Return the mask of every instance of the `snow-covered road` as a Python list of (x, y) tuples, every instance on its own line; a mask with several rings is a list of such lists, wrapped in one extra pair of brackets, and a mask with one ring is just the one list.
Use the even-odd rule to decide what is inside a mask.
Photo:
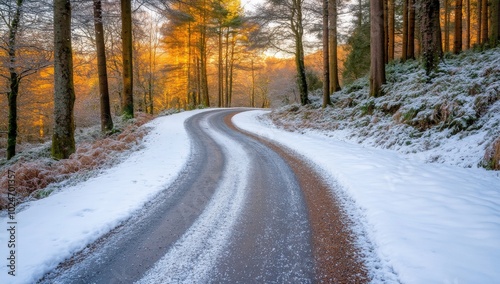
[[(145, 148), (133, 154), (124, 162), (100, 175), (45, 198), (31, 203), (16, 215), (16, 276), (9, 276), (7, 264), (8, 250), (7, 217), (0, 218), (0, 258), (6, 262), (0, 266), (0, 283), (33, 283), (51, 271), (44, 282), (77, 283), (121, 283), (135, 281), (146, 283), (169, 283), (232, 282), (259, 279), (263, 282), (310, 282), (314, 277), (308, 226), (304, 205), (290, 169), (267, 148), (234, 132), (229, 133), (222, 123), (222, 112), (204, 110), (183, 113), (156, 119), (148, 125), (154, 128), (146, 138)], [(262, 111), (238, 113), (232, 120), (238, 127), (278, 142), (306, 157), (326, 179), (357, 227), (359, 248), (374, 251), (363, 255), (374, 283), (499, 283), (500, 275), (497, 265), (500, 261), (500, 179), (498, 174), (478, 169), (464, 169), (409, 160), (391, 151), (370, 149), (332, 139), (313, 132), (303, 134), (286, 132), (257, 119)], [(77, 253), (77, 257), (56, 271), (55, 267)], [(263, 185), (269, 185), (272, 191), (263, 190)], [(205, 173), (195, 177), (191, 173)], [(253, 269), (244, 269), (248, 263)]]

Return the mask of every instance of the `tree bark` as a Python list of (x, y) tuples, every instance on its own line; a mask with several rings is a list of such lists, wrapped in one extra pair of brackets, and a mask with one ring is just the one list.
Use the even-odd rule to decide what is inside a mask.
[(465, 40), (466, 40), (465, 44), (465, 48), (466, 50), (470, 49), (471, 31), (470, 32), (471, 24), (470, 5), (470, 0), (466, 0), (466, 35)]
[(402, 44), (402, 61), (406, 61), (407, 59), (408, 39), (408, 4), (409, 0), (403, 0), (403, 12), (402, 10), (403, 16), (403, 25)]
[(297, 73), (298, 87), (300, 96), (301, 104), (304, 105), (309, 104), (307, 84), (305, 69), (304, 57), (303, 38), (303, 26), (302, 3), (303, 0), (292, 0), (292, 8), (290, 21), (291, 23), (291, 29), (294, 35), (295, 41), (295, 57)]
[(17, 134), (18, 127), (17, 124), (17, 99), (19, 91), (19, 85), (21, 78), (16, 69), (17, 61), (16, 51), (17, 47), (17, 33), (19, 29), (21, 15), (21, 11), (23, 4), (23, 0), (16, 0), (16, 8), (11, 22), (9, 28), (8, 48), (9, 64), (8, 68), (9, 70), (9, 90), (7, 94), (8, 100), (8, 118), (7, 157), (8, 161), (16, 155)]
[(65, 159), (75, 152), (75, 146), (74, 133), (75, 129), (74, 118), (74, 107), (75, 97), (73, 79), (73, 66), (71, 36), (71, 9), (70, 0), (54, 0), (54, 81), (54, 131), (52, 141), (52, 156), (56, 159)]
[(329, 36), (329, 45), (328, 43), (329, 51), (329, 60), (330, 92), (331, 95), (334, 92), (338, 91), (342, 88), (340, 86), (338, 72), (339, 74), (338, 65), (338, 54), (337, 50), (338, 46), (337, 39), (337, 0), (329, 0), (328, 6)]
[(223, 71), (222, 44), (222, 25), (221, 21), (219, 21), (218, 34), (218, 106), (219, 108), (224, 106), (223, 103), (223, 89), (224, 91), (223, 80), (224, 73)]
[(477, 0), (477, 43), (478, 45), (481, 44), (482, 40), (481, 41), (482, 31), (482, 0)]
[(488, 35), (489, 37), (488, 30), (488, 0), (482, 0), (482, 2), (481, 7), (482, 5), (481, 14), (482, 12), (481, 21), (481, 43), (484, 44), (488, 43)]
[(388, 0), (383, 0), (383, 8), (384, 28), (384, 62), (387, 64), (389, 62), (388, 53), (388, 40), (389, 42), (388, 35)]
[(462, 50), (462, 0), (455, 0), (455, 20), (454, 41), (454, 53), (457, 54), (461, 52)]
[(109, 93), (108, 82), (105, 47), (104, 32), (102, 18), (102, 9), (101, 0), (93, 0), (94, 16), (94, 23), (96, 43), (97, 58), (98, 72), (99, 82), (101, 127), (101, 132), (107, 132), (113, 130), (113, 124), (110, 107)]
[(370, 53), (371, 57), (370, 80), (370, 96), (377, 97), (382, 95), (381, 87), (386, 82), (385, 73), (385, 48), (384, 41), (385, 37), (384, 35), (383, 0), (372, 0), (370, 3)]
[(122, 78), (123, 76), (122, 112), (126, 119), (134, 118), (133, 84), (133, 60), (132, 37), (132, 17), (131, 0), (121, 0), (121, 13), (122, 29), (121, 33), (122, 37), (122, 49), (123, 71)]
[(445, 36), (444, 41), (444, 51), (446, 52), (450, 51), (449, 42), (450, 44), (449, 28), (450, 24), (450, 16), (449, 1), (451, 0), (444, 0), (444, 32)]
[(328, 12), (328, 0), (323, 0), (322, 7), (322, 15), (323, 19), (322, 30), (323, 55), (323, 102), (322, 107), (325, 108), (330, 104), (330, 76), (329, 72), (330, 67), (329, 52), (329, 43)]
[(441, 43), (441, 36), (439, 16), (439, 0), (422, 0), (420, 6), (421, 26), (422, 50), (422, 61), (427, 74), (428, 74), (436, 68), (443, 54)]
[(407, 59), (415, 59), (415, 0), (409, 0), (409, 7), (408, 32), (408, 42), (407, 55)]
[(498, 32), (499, 26), (499, 17), (498, 19), (499, 11), (498, 13), (499, 7), (499, 1), (497, 0), (492, 0), (491, 3), (491, 9), (490, 14), (491, 12), (490, 21), (490, 34), (489, 38), (491, 47), (495, 47), (497, 45), (499, 30)]
[(390, 61), (394, 60), (395, 35), (395, 0), (388, 0), (388, 60)]

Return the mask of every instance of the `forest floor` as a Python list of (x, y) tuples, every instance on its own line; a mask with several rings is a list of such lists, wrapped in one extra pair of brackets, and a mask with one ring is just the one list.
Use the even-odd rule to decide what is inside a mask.
[(321, 108), (322, 99), (317, 92), (310, 96), (311, 104), (306, 106), (295, 104), (285, 106), (272, 111), (268, 116), (275, 125), (287, 130), (297, 132), (306, 132), (312, 129), (320, 131), (325, 135), (343, 141), (348, 141), (369, 147), (394, 150), (408, 157), (426, 162), (446, 164), (467, 168), (475, 168), (500, 169), (500, 47), (480, 52), (470, 50), (457, 55), (446, 54), (437, 71), (427, 76), (417, 61), (409, 61), (403, 64), (397, 62), (389, 64), (387, 68), (387, 83), (383, 88), (385, 95), (378, 98), (369, 97), (369, 82), (367, 77), (358, 80), (332, 95), (332, 107)]

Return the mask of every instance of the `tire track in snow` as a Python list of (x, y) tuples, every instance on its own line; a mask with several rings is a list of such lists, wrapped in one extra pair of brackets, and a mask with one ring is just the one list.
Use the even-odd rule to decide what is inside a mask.
[(202, 128), (211, 129), (207, 134), (213, 138), (221, 147), (225, 155), (225, 164), (221, 180), (212, 198), (204, 211), (190, 228), (154, 266), (147, 272), (143, 278), (135, 283), (142, 284), (165, 283), (200, 283), (207, 282), (210, 278), (214, 265), (229, 241), (232, 230), (241, 212), (245, 196), (245, 190), (247, 185), (249, 164), (249, 156), (242, 145), (232, 140), (211, 125), (209, 121), (216, 113), (212, 113), (205, 116), (201, 122)]

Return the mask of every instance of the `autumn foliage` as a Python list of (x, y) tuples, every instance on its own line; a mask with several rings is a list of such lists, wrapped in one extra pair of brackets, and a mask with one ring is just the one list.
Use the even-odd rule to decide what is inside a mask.
[(104, 168), (117, 161), (121, 153), (125, 153), (137, 145), (147, 133), (148, 129), (141, 126), (152, 119), (152, 116), (142, 113), (136, 113), (136, 119), (125, 127), (121, 132), (89, 142), (84, 142), (78, 145), (76, 151), (67, 159), (57, 161), (49, 158), (27, 161), (22, 157), (14, 164), (0, 172), (0, 210), (5, 209), (7, 202), (8, 177), (7, 172), (9, 170), (15, 172), (15, 185), (19, 203), (30, 197), (35, 197), (33, 193), (45, 188), (51, 183), (60, 182), (68, 179), (73, 174), (78, 172), (80, 176), (93, 171)]

